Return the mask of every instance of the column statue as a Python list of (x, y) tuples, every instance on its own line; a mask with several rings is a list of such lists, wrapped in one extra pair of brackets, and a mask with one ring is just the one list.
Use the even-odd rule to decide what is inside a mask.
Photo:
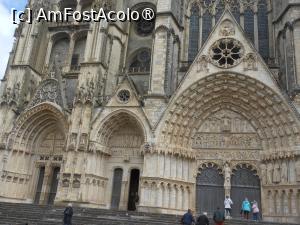
[(274, 166), (273, 175), (273, 182), (276, 183), (280, 183), (281, 179), (281, 175), (280, 170), (281, 170), (280, 166), (278, 162), (276, 162)]
[(227, 161), (224, 165), (224, 169), (223, 167), (224, 173), (224, 182), (225, 196), (230, 196), (231, 184), (231, 174), (232, 172), (228, 162)]
[(281, 167), (281, 182), (286, 184), (288, 181), (288, 171), (287, 162), (285, 161), (283, 161)]

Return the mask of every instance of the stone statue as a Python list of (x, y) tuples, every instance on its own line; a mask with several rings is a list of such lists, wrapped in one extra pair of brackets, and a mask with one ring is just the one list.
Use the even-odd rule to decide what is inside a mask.
[(230, 196), (231, 184), (231, 174), (232, 172), (228, 162), (226, 162), (223, 169), (224, 171), (224, 184), (225, 194), (226, 196)]
[(269, 162), (267, 166), (267, 184), (272, 184), (273, 182), (272, 176), (273, 174), (273, 166), (271, 162)]
[(229, 20), (225, 20), (221, 25), (220, 35), (223, 36), (231, 36), (235, 34), (235, 31), (233, 23)]
[(244, 59), (244, 70), (257, 70), (257, 61), (256, 57), (253, 53), (249, 53), (249, 55), (248, 53)]
[(287, 162), (285, 161), (283, 161), (281, 165), (281, 182), (283, 183), (287, 183), (288, 181), (288, 171)]
[(197, 61), (197, 71), (200, 72), (209, 72), (208, 64), (209, 60), (209, 58), (207, 56), (203, 55), (202, 56), (201, 55)]
[(267, 173), (267, 168), (265, 164), (261, 164), (260, 166), (261, 172), (261, 177), (262, 183), (263, 185), (267, 184), (267, 175), (268, 171)]
[(274, 166), (273, 175), (273, 182), (276, 183), (280, 183), (281, 179), (281, 175), (280, 170), (281, 169), (279, 164), (277, 161)]

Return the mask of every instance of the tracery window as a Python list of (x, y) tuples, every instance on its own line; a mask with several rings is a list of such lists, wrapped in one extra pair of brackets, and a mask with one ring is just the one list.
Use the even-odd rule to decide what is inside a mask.
[(55, 63), (57, 68), (61, 68), (60, 67), (65, 65), (66, 64), (66, 60), (68, 55), (70, 40), (68, 37), (61, 37), (61, 38), (55, 41), (52, 48), (49, 64), (50, 68), (52, 66), (55, 61)]
[(215, 14), (216, 21), (218, 21), (223, 13), (225, 8), (224, 2), (223, 1), (219, 1), (219, 2), (216, 6), (216, 16)]
[(74, 48), (74, 49), (71, 60), (71, 70), (78, 70), (80, 66), (80, 65), (83, 61), (85, 49), (86, 43), (86, 36), (76, 40), (76, 42)]
[(198, 6), (194, 6), (192, 9), (191, 13), (190, 22), (190, 28), (189, 33), (190, 31), (189, 40), (189, 46), (188, 59), (189, 61), (193, 61), (197, 54), (199, 47), (199, 28), (199, 20), (200, 12)]
[(225, 38), (219, 40), (212, 45), (210, 56), (211, 54), (212, 62), (217, 66), (223, 68), (229, 68), (239, 63), (242, 57), (244, 52), (242, 44), (238, 41), (230, 38)]
[[(188, 60), (189, 62), (193, 61), (198, 51), (207, 39), (214, 25), (218, 23), (218, 21), (226, 8), (230, 9), (237, 22), (240, 23), (243, 21), (242, 25), (247, 36), (258, 48), (258, 50), (267, 62), (269, 55), (269, 28), (268, 23), (269, 21), (267, 0), (195, 0), (191, 3), (190, 10), (190, 18), (189, 22), (190, 26), (189, 37), (189, 43)], [(258, 38), (255, 38), (255, 34), (258, 34)], [(257, 26), (255, 26), (255, 21), (257, 21)]]
[(248, 7), (244, 12), (244, 30), (248, 38), (253, 42), (254, 42), (254, 13), (251, 8)]
[(257, 11), (258, 19), (258, 31), (259, 47), (259, 51), (262, 56), (265, 60), (267, 60), (269, 56), (269, 32), (268, 17), (268, 13), (267, 2), (264, 0), (260, 0), (258, 3), (258, 13)]
[(151, 51), (148, 49), (142, 49), (138, 51), (133, 58), (131, 63), (129, 67), (129, 72), (132, 73), (141, 73), (148, 72), (150, 71), (151, 55)]

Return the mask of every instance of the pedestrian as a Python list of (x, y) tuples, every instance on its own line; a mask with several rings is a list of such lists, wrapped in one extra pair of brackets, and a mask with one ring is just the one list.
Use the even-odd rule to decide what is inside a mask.
[(247, 197), (246, 197), (242, 204), (242, 208), (244, 216), (245, 217), (243, 218), (248, 220), (249, 218), (249, 214), (251, 210), (251, 205)]
[(233, 204), (233, 202), (229, 196), (226, 196), (225, 200), (224, 201), (225, 213), (225, 217), (226, 219), (231, 218), (231, 207)]
[(64, 225), (72, 225), (72, 221), (73, 211), (72, 205), (70, 202), (64, 211), (64, 221), (63, 219)]
[(259, 219), (259, 212), (260, 212), (258, 207), (258, 203), (254, 200), (252, 203), (252, 207), (253, 219), (254, 221), (258, 221)]
[(195, 221), (193, 216), (192, 211), (191, 209), (188, 209), (187, 213), (184, 214), (181, 220), (181, 223), (184, 225), (192, 225)]
[(197, 220), (196, 225), (209, 225), (209, 220), (207, 216), (207, 212), (203, 212), (203, 214), (199, 216)]
[(214, 212), (213, 219), (216, 225), (223, 225), (225, 220), (225, 216), (224, 214), (220, 209), (220, 207), (217, 207), (217, 211)]

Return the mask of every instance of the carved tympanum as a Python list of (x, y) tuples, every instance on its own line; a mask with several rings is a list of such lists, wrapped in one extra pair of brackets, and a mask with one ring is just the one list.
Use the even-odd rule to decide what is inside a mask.
[(222, 110), (209, 117), (200, 127), (194, 138), (193, 148), (198, 149), (257, 149), (261, 149), (261, 144), (259, 139), (254, 129), (251, 125), (245, 118), (238, 114), (229, 110)]

